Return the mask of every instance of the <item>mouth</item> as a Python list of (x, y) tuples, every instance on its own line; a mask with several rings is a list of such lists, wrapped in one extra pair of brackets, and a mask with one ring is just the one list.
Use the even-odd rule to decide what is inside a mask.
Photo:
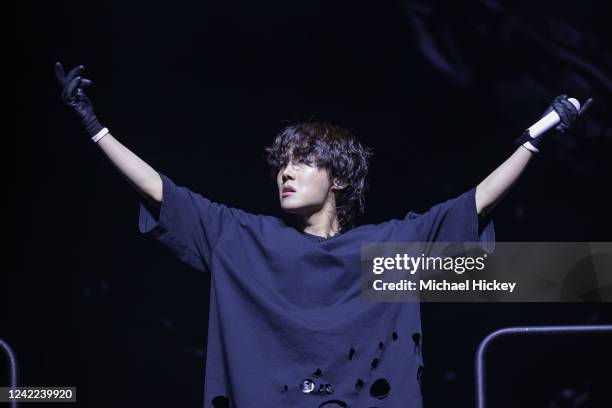
[(281, 193), (282, 197), (288, 196), (294, 193), (295, 193), (295, 189), (293, 187), (289, 186), (284, 186)]

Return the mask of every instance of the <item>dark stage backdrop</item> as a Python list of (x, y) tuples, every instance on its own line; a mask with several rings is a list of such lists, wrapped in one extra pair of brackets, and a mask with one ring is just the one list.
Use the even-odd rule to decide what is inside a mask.
[[(137, 233), (138, 196), (90, 141), (67, 107), (61, 105), (52, 67), (57, 59), (69, 68), (82, 63), (94, 84), (89, 93), (100, 119), (118, 139), (155, 168), (212, 200), (255, 213), (280, 214), (275, 184), (269, 178), (263, 150), (284, 125), (307, 119), (326, 120), (348, 128), (374, 150), (366, 212), (360, 223), (376, 223), (404, 216), (408, 210), (423, 211), (474, 186), (513, 152), (512, 140), (534, 122), (554, 97), (563, 92), (582, 100), (591, 95), (597, 100), (583, 125), (572, 134), (552, 136), (515, 188), (494, 211), (498, 241), (610, 241), (610, 189), (612, 129), (612, 46), (606, 1), (524, 2), (494, 0), (444, 3), (421, 1), (358, 2), (229, 0), (189, 2), (48, 1), (46, 21), (41, 21), (37, 41), (46, 44), (46, 55), (34, 57), (46, 80), (47, 123), (41, 134), (31, 134), (28, 112), (43, 104), (42, 87), (31, 97), (22, 94), (16, 116), (21, 119), (15, 154), (19, 161), (10, 174), (10, 209), (4, 221), (18, 221), (8, 230), (10, 258), (19, 253), (20, 264), (4, 274), (2, 337), (14, 347), (19, 360), (21, 385), (77, 385), (80, 406), (166, 406), (199, 407), (203, 404), (205, 346), (208, 320), (209, 276), (186, 267), (153, 240)], [(425, 406), (474, 406), (473, 359), (478, 343), (488, 332), (511, 325), (612, 323), (611, 307), (606, 304), (425, 304), (424, 308)], [(601, 407), (610, 401), (610, 343), (582, 337), (560, 342), (527, 341), (505, 342), (492, 350), (491, 407)]]

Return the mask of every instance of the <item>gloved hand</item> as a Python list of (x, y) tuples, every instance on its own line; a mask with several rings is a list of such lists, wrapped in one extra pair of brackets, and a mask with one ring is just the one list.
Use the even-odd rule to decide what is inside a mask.
[[(543, 113), (542, 118), (553, 110), (560, 116), (560, 123), (554, 128), (560, 132), (563, 133), (570, 129), (583, 115), (591, 105), (593, 101), (593, 98), (588, 98), (582, 106), (580, 110), (577, 110), (573, 104), (568, 99), (567, 95), (558, 95), (551, 103), (548, 109)], [(523, 145), (526, 141), (530, 143), (531, 147), (524, 146), (536, 154), (539, 151), (537, 147), (542, 141), (545, 133), (541, 134), (535, 138), (531, 138), (527, 129), (519, 138), (515, 139), (515, 146)]]
[(593, 102), (593, 98), (590, 98), (582, 104), (579, 112), (572, 103), (568, 101), (568, 95), (558, 95), (552, 102), (550, 106), (543, 116), (544, 116), (553, 110), (558, 114), (561, 120), (559, 124), (555, 128), (562, 133), (570, 129), (579, 118), (583, 115)]
[(104, 128), (99, 122), (94, 112), (93, 105), (85, 93), (83, 89), (91, 85), (93, 81), (83, 78), (81, 75), (84, 69), (83, 64), (73, 68), (66, 76), (61, 62), (56, 62), (55, 67), (55, 74), (62, 88), (61, 98), (64, 103), (73, 108), (85, 127), (86, 131), (92, 136), (97, 134)]

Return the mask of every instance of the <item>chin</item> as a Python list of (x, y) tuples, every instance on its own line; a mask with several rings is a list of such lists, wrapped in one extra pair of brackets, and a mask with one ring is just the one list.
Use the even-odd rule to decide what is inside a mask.
[(286, 212), (291, 214), (298, 215), (303, 214), (307, 208), (301, 203), (283, 201), (281, 204), (281, 209)]
[(285, 205), (281, 205), (281, 209), (285, 212), (293, 214), (299, 214), (300, 212), (300, 206)]

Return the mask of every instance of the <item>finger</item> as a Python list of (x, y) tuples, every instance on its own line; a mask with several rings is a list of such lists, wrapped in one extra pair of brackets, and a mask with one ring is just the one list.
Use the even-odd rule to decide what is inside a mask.
[(88, 79), (84, 78), (81, 78), (80, 82), (80, 86), (81, 88), (85, 88), (90, 86), (92, 85), (92, 81)]
[(586, 101), (585, 101), (579, 112), (579, 116), (583, 114), (589, 109), (593, 102), (593, 98), (590, 98)]
[(558, 96), (552, 101), (555, 102), (559, 102), (567, 99), (569, 97), (565, 94), (562, 94)]
[(560, 102), (560, 106), (561, 106), (564, 112), (567, 115), (568, 123), (570, 123), (574, 121), (578, 115), (578, 111), (574, 105), (569, 100), (565, 100)]
[(566, 100), (568, 99), (560, 101), (560, 102), (564, 107), (572, 112), (577, 112), (576, 106), (568, 100)]
[(74, 92), (79, 85), (81, 78), (82, 77), (77, 77), (70, 81), (69, 84), (66, 86), (65, 91), (65, 96), (69, 99), (73, 99), (74, 97)]
[(561, 123), (565, 125), (569, 125), (571, 123), (572, 119), (572, 112), (567, 106), (562, 103), (564, 102), (553, 102), (552, 106), (554, 111), (556, 112), (560, 119)]
[(84, 67), (83, 65), (79, 65), (71, 70), (67, 75), (65, 79), (66, 82), (71, 82), (75, 77), (79, 76), (84, 69)]
[(86, 102), (87, 104), (91, 105), (91, 102), (87, 96), (84, 92), (81, 92), (79, 96), (79, 99), (82, 101)]
[(55, 75), (59, 82), (61, 82), (63, 85), (65, 78), (65, 73), (62, 65), (60, 62), (56, 62), (55, 67)]

